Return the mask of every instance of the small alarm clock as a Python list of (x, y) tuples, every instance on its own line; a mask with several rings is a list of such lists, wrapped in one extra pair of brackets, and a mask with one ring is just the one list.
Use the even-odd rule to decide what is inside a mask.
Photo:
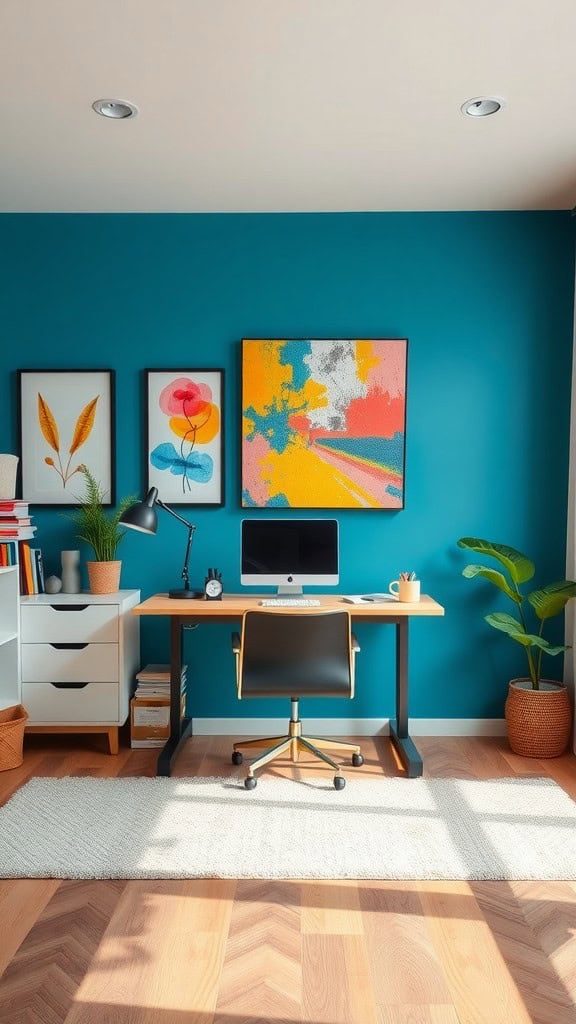
[(218, 570), (210, 568), (204, 584), (205, 600), (221, 600), (223, 592), (222, 575)]

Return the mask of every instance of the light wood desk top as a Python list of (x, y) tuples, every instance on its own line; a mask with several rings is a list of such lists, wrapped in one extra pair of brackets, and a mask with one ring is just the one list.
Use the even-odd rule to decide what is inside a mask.
[(340, 594), (329, 595), (313, 594), (303, 596), (320, 600), (320, 606), (300, 606), (269, 608), (263, 608), (259, 602), (264, 598), (272, 598), (273, 594), (257, 595), (235, 594), (225, 594), (220, 601), (208, 601), (202, 598), (181, 600), (169, 598), (166, 593), (160, 593), (150, 597), (133, 609), (135, 614), (144, 615), (188, 616), (193, 618), (228, 619), (234, 618), (240, 619), (245, 611), (254, 610), (278, 611), (284, 613), (318, 612), (324, 610), (348, 610), (354, 619), (375, 619), (387, 617), (394, 619), (409, 616), (444, 616), (444, 608), (428, 595), (422, 595), (419, 602), (409, 602), (389, 601), (354, 604), (343, 601)]

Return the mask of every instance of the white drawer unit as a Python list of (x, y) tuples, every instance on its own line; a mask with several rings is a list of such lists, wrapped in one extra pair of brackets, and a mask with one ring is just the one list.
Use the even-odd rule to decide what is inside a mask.
[(69, 594), (21, 596), (20, 601), (21, 648), (20, 669), (22, 702), (29, 712), (28, 732), (103, 732), (107, 734), (111, 753), (118, 753), (118, 729), (128, 719), (130, 698), (134, 687), (135, 674), (140, 665), (140, 644), (139, 617), (132, 615), (132, 609), (140, 602), (140, 591), (131, 590), (108, 595)]

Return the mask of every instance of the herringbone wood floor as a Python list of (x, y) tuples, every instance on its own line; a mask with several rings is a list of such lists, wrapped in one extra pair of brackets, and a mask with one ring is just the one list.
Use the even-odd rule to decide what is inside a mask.
[[(327, 1024), (576, 1024), (576, 887), (573, 883), (337, 881), (324, 882), (200, 880), (180, 881), (0, 881), (0, 1024)], [(122, 748), (118, 758), (104, 754), (100, 737), (27, 737), (24, 766), (0, 775), (0, 803), (33, 775), (153, 775), (156, 752)], [(549, 774), (576, 799), (576, 758), (570, 755), (548, 761), (525, 760), (510, 753), (504, 739), (426, 739), (418, 740), (429, 776), (485, 778), (531, 774)], [(229, 738), (199, 737), (190, 741), (180, 755), (175, 774), (231, 774)], [(367, 763), (354, 771), (368, 777), (399, 771), (387, 742), (361, 740)], [(276, 766), (272, 770), (298, 774), (306, 769)]]

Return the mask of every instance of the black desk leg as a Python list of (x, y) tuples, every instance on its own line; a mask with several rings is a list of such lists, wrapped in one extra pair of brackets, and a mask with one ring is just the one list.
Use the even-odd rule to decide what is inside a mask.
[(157, 776), (170, 776), (172, 762), (177, 753), (181, 743), (191, 734), (192, 720), (181, 715), (181, 680), (183, 656), (183, 620), (177, 616), (173, 616), (170, 620), (171, 635), (170, 640), (170, 737), (159, 755), (157, 766)]
[(408, 732), (408, 616), (399, 620), (396, 625), (396, 722), (390, 722), (390, 735), (391, 741), (396, 749), (409, 778), (421, 777), (423, 773), (423, 765), (421, 757)]

